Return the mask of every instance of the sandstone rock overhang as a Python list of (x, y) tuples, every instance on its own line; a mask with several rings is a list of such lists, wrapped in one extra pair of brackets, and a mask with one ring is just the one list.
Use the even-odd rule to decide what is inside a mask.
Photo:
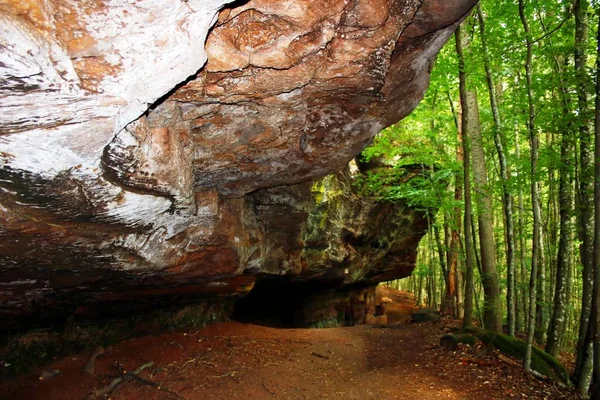
[[(277, 214), (259, 224), (257, 215), (291, 202), (301, 210), (311, 200), (310, 181), (341, 169), (383, 128), (405, 117), (422, 98), (436, 54), (474, 4), (475, 0), (253, 0), (228, 4), (228, 0), (3, 0), (0, 4), (0, 316), (3, 330), (20, 328), (32, 314), (40, 321), (60, 319), (100, 303), (137, 302), (186, 292), (211, 297), (249, 292), (256, 276), (269, 275), (305, 280), (337, 275), (347, 267), (343, 262), (323, 265), (302, 253), (302, 234), (281, 242), (276, 220), (291, 217)], [(369, 283), (410, 273), (404, 266), (342, 279), (339, 284)], [(293, 221), (302, 229), (306, 226), (307, 210)]]

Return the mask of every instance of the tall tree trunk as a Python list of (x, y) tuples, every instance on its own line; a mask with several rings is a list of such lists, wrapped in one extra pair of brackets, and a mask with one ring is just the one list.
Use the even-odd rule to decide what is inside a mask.
[[(444, 247), (442, 243), (439, 227), (435, 224), (433, 224), (433, 229), (435, 236), (436, 245), (438, 252), (438, 256), (444, 280), (446, 286), (445, 293), (449, 292), (448, 291), (449, 281), (449, 272), (446, 265), (446, 261), (445, 256)], [(444, 312), (450, 311), (448, 313), (454, 316), (453, 309), (453, 299), (446, 296), (442, 296), (441, 303), (441, 311)], [(448, 305), (448, 301), (450, 301), (450, 305)]]
[(502, 189), (503, 193), (502, 197), (504, 216), (505, 229), (506, 251), (507, 279), (507, 312), (508, 334), (513, 337), (515, 333), (515, 277), (514, 254), (514, 234), (512, 210), (512, 197), (508, 187), (508, 171), (502, 136), (502, 126), (496, 96), (495, 86), (488, 55), (485, 27), (485, 23), (480, 3), (477, 3), (477, 10), (484, 61), (488, 89), (494, 124), (494, 141), (498, 154), (500, 173), (502, 181)]
[[(472, 209), (471, 196), (470, 173), (470, 139), (463, 134), (463, 166), (464, 198), (465, 202), (464, 211), (464, 227), (463, 225), (466, 269), (465, 278), (465, 292), (464, 307), (463, 328), (472, 326), (473, 310), (474, 284), (474, 273), (473, 244), (471, 240)], [(455, 40), (459, 66), (459, 83), (460, 101), (462, 110), (461, 115), (461, 127), (460, 131), (464, 132), (469, 124), (468, 118), (469, 114), (465, 109), (467, 108), (466, 79), (464, 69), (464, 58), (462, 46), (462, 41), (461, 26), (459, 26), (455, 33)]]
[(433, 304), (433, 288), (432, 269), (430, 253), (431, 253), (429, 246), (428, 247), (426, 252), (427, 264), (428, 267), (427, 272), (427, 306), (428, 308), (432, 308)]
[[(460, 243), (461, 207), (458, 204), (453, 211), (449, 255), (449, 263), (448, 268), (450, 288), (447, 295), (453, 296), (454, 312), (456, 317), (461, 317), (459, 276), (458, 274)], [(463, 178), (457, 175), (455, 180), (454, 199), (457, 204), (463, 200)], [(457, 163), (464, 163), (462, 144), (463, 140), (462, 131), (458, 131), (456, 158)]]
[[(546, 297), (547, 292), (546, 289), (546, 259), (544, 243), (545, 243), (545, 236), (541, 221), (542, 218), (540, 210), (540, 216), (539, 249), (536, 285), (537, 290), (536, 313), (536, 320), (534, 338), (539, 343), (543, 343), (546, 331), (547, 319), (547, 305), (548, 303)], [(538, 209), (541, 209), (539, 190), (539, 182), (536, 183), (538, 194)], [(538, 142), (538, 150), (539, 148), (539, 140)]]
[(421, 274), (419, 274), (418, 279), (418, 284), (417, 299), (416, 304), (417, 302), (417, 306), (421, 306), (422, 302), (422, 298), (423, 280), (423, 275)]
[[(557, 253), (553, 309), (548, 330), (545, 350), (554, 357), (558, 355), (568, 316), (567, 311), (567, 305), (570, 297), (569, 276), (571, 270), (573, 225), (572, 220), (572, 211), (574, 198), (573, 189), (574, 172), (573, 165), (573, 155), (575, 151), (575, 139), (571, 131), (572, 125), (569, 121), (564, 129), (561, 144), (561, 160), (559, 168), (559, 226), (560, 230)], [(554, 59), (556, 66), (555, 71), (560, 75), (559, 86), (564, 119), (568, 121), (569, 113), (569, 99), (568, 90), (562, 77), (564, 73), (558, 60)]]
[[(454, 190), (454, 199), (456, 204), (453, 209), (451, 218), (450, 229), (449, 237), (450, 236), (447, 261), (448, 267), (448, 280), (446, 290), (446, 302), (453, 305), (453, 316), (461, 318), (460, 297), (460, 288), (458, 276), (458, 270), (460, 247), (461, 208), (459, 204), (462, 200), (463, 184), (464, 177), (457, 173), (455, 177)], [(457, 135), (456, 160), (458, 164), (464, 164), (463, 151), (462, 116), (462, 112), (456, 113), (450, 93), (448, 93), (448, 97), (454, 118)]]
[(554, 294), (554, 306), (548, 330), (546, 346), (546, 352), (556, 357), (560, 349), (561, 336), (565, 325), (567, 298), (566, 294), (567, 288), (567, 279), (570, 266), (572, 244), (570, 239), (573, 227), (572, 222), (571, 212), (573, 205), (573, 195), (572, 184), (573, 180), (572, 165), (572, 155), (575, 147), (572, 135), (568, 132), (564, 132), (561, 146), (561, 159), (562, 161), (559, 173), (559, 200), (560, 232), (556, 265), (556, 282)]
[(597, 43), (596, 66), (596, 91), (594, 123), (594, 137), (595, 141), (594, 150), (594, 167), (595, 171), (594, 184), (594, 215), (595, 219), (594, 228), (593, 257), (594, 279), (592, 309), (593, 339), (593, 345), (594, 359), (593, 366), (594, 370), (593, 374), (595, 386), (593, 392), (592, 398), (596, 399), (600, 398), (600, 175), (600, 71), (600, 18), (598, 24)]
[(590, 321), (592, 302), (592, 294), (594, 277), (593, 266), (593, 195), (592, 190), (593, 174), (591, 140), (589, 129), (588, 110), (587, 76), (586, 72), (587, 14), (589, 5), (587, 0), (575, 0), (574, 6), (576, 28), (575, 35), (575, 72), (577, 83), (577, 90), (579, 114), (580, 161), (579, 176), (579, 194), (578, 199), (579, 211), (578, 216), (581, 261), (583, 265), (582, 281), (583, 285), (582, 300), (575, 372), (579, 390), (586, 393), (588, 389), (592, 362), (592, 348), (591, 337), (588, 333), (588, 326)]
[[(521, 282), (526, 282), (525, 254), (526, 252), (524, 230), (525, 219), (524, 212), (524, 199), (522, 187), (519, 184), (518, 191), (518, 221), (519, 253), (519, 262), (521, 274)], [(528, 297), (525, 285), (521, 285), (521, 299), (520, 303), (522, 310), (523, 321), (522, 324), (523, 329), (526, 329), (529, 317), (528, 310), (529, 310), (528, 303)], [(520, 147), (518, 131), (516, 129), (515, 148), (515, 154), (517, 159), (520, 160)]]
[(496, 265), (495, 241), (493, 231), (493, 225), (492, 206), (487, 177), (479, 117), (479, 113), (476, 92), (468, 89), (466, 95), (467, 99), (468, 119), (469, 123), (466, 127), (465, 132), (471, 142), (475, 196), (476, 203), (478, 210), (478, 219), (480, 250), (482, 273), (481, 277), (484, 290), (484, 304), (483, 308), (485, 328), (497, 332), (502, 332), (502, 325), (500, 315), (500, 293), (499, 280)]
[(430, 216), (428, 214), (428, 222), (429, 228), (428, 232), (429, 252), (429, 258), (430, 274), (431, 280), (430, 287), (431, 301), (429, 305), (430, 308), (436, 308), (436, 310), (438, 306), (437, 299), (437, 292), (436, 265), (435, 259), (434, 252), (435, 254), (434, 243), (434, 234), (433, 230), (432, 223)]
[(526, 371), (531, 371), (531, 359), (535, 329), (536, 311), (536, 281), (537, 279), (540, 247), (541, 213), (539, 199), (537, 176), (538, 145), (538, 137), (535, 130), (535, 109), (533, 101), (532, 80), (532, 73), (531, 69), (532, 59), (532, 41), (530, 32), (524, 9), (524, 0), (519, 0), (519, 15), (525, 32), (527, 51), (525, 66), (526, 74), (526, 82), (528, 102), (528, 115), (527, 124), (530, 140), (531, 176), (531, 199), (533, 211), (533, 237), (531, 261), (530, 293), (529, 316), (529, 321), (526, 352), (524, 362), (524, 367)]
[[(573, 126), (570, 116), (570, 99), (569, 90), (565, 78), (565, 72), (569, 67), (569, 58), (565, 56), (562, 61), (557, 55), (553, 54), (549, 58), (559, 79), (559, 91), (563, 117), (566, 124), (562, 127), (563, 133), (561, 143), (559, 170), (559, 178), (558, 209), (560, 233), (558, 239), (558, 245), (556, 261), (553, 265), (553, 275), (550, 280), (555, 283), (553, 290), (554, 300), (551, 304), (552, 308), (550, 313), (551, 317), (547, 333), (546, 351), (554, 356), (558, 354), (570, 314), (567, 310), (572, 294), (572, 281), (571, 277), (572, 271), (573, 225), (572, 211), (574, 198), (573, 190), (574, 172), (575, 137), (572, 131)], [(555, 218), (556, 210), (556, 197), (551, 188), (549, 199), (552, 203), (552, 214)], [(556, 225), (556, 218), (548, 224), (551, 228)], [(569, 16), (569, 6), (565, 7), (566, 18)], [(550, 184), (555, 180), (550, 176)], [(548, 34), (545, 26), (544, 33)], [(552, 243), (557, 242), (554, 237)]]

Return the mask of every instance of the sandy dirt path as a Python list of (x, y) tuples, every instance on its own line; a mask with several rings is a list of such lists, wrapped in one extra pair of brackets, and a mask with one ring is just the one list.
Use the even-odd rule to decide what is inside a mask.
[[(404, 293), (386, 289), (381, 295), (388, 298), (387, 313), (390, 326), (361, 326), (326, 329), (279, 329), (234, 322), (217, 324), (195, 331), (168, 333), (125, 341), (111, 347), (97, 360), (95, 376), (85, 375), (81, 370), (89, 357), (88, 353), (66, 357), (30, 375), (0, 383), (0, 398), (21, 400), (56, 400), (85, 399), (96, 390), (104, 387), (121, 374), (131, 371), (146, 363), (154, 363), (138, 374), (140, 379), (129, 378), (108, 395), (99, 397), (121, 400), (185, 399), (189, 400), (272, 399), (415, 399), (550, 399), (573, 398), (553, 387), (526, 376), (515, 365), (486, 361), (479, 363), (471, 362), (474, 353), (451, 352), (439, 346), (439, 338), (448, 328), (448, 322), (415, 324), (406, 322), (414, 310), (414, 300)], [(56, 377), (40, 380), (42, 373), (55, 370), (61, 371)]]

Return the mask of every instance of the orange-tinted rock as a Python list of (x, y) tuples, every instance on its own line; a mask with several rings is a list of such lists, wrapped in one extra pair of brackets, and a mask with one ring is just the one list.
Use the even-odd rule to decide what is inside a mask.
[[(391, 212), (370, 200), (355, 199), (345, 213), (350, 222), (323, 223), (334, 230), (315, 234), (310, 221), (322, 206), (312, 198), (311, 181), (340, 170), (383, 128), (406, 116), (421, 100), (435, 56), (475, 0), (326, 0), (253, 0), (222, 10), (228, 0), (141, 0), (137, 1), (9, 0), (0, 5), (1, 54), (0, 81), (0, 315), (9, 317), (5, 329), (17, 328), (27, 315), (48, 313), (47, 320), (65, 318), (83, 303), (92, 308), (110, 301), (135, 301), (147, 294), (177, 291), (214, 294), (212, 286), (221, 281), (219, 295), (249, 291), (256, 276), (283, 276), (299, 280), (334, 280), (339, 285), (372, 283), (410, 274), (421, 229), (418, 215), (406, 210), (405, 221), (382, 215)], [(398, 224), (410, 228), (383, 246), (371, 233), (359, 234), (356, 223), (376, 214), (395, 233)], [(335, 245), (318, 247), (319, 235)], [(366, 222), (359, 228), (372, 229)]]

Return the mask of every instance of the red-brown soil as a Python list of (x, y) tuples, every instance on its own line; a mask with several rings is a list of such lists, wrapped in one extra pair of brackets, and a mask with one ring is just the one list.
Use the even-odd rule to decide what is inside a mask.
[[(576, 399), (574, 393), (525, 375), (518, 364), (499, 360), (495, 354), (478, 349), (467, 348), (454, 352), (439, 347), (439, 339), (453, 322), (415, 324), (407, 322), (415, 308), (414, 299), (405, 293), (383, 288), (379, 294), (391, 301), (386, 308), (389, 326), (361, 326), (326, 329), (279, 329), (234, 322), (216, 324), (196, 331), (176, 332), (128, 340), (113, 346), (97, 359), (95, 377), (81, 372), (90, 354), (79, 354), (61, 359), (33, 374), (0, 383), (0, 398), (20, 400), (57, 400), (86, 399), (94, 390), (103, 388), (120, 374), (119, 366), (126, 371), (131, 371), (148, 362), (155, 363), (138, 374), (147, 382), (128, 378), (105, 398), (117, 400), (188, 399), (416, 399)], [(40, 379), (42, 373), (59, 369), (60, 374), (52, 378)]]

